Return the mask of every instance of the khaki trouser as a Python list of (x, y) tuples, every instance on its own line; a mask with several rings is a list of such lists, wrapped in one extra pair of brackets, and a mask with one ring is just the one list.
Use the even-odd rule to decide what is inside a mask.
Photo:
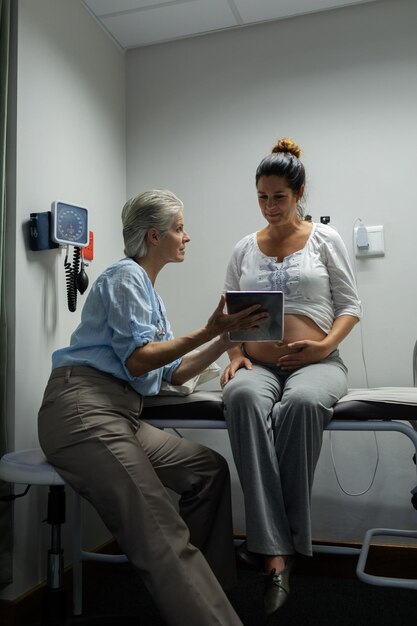
[[(71, 486), (91, 503), (145, 582), (167, 624), (175, 626), (241, 626), (241, 622), (229, 602), (218, 581), (225, 587), (235, 585), (235, 569), (231, 515), (230, 480), (227, 463), (219, 454), (200, 445), (168, 434), (141, 421), (142, 399), (127, 383), (89, 367), (59, 367), (52, 372), (39, 413), (39, 437), (41, 446), (48, 460)], [(179, 515), (165, 487), (179, 493)]]

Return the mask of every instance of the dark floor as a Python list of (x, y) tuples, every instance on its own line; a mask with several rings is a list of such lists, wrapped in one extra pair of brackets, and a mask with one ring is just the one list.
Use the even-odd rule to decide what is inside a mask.
[[(238, 569), (238, 585), (227, 595), (245, 626), (417, 626), (417, 591), (368, 585), (359, 581), (355, 575), (356, 557), (346, 556), (316, 555), (312, 558), (299, 559), (291, 575), (291, 594), (285, 606), (272, 618), (266, 621), (263, 615), (262, 602), (264, 578), (261, 574), (242, 569)], [(101, 564), (88, 562), (84, 564), (84, 613), (82, 618), (68, 618), (68, 626), (165, 626), (151, 597), (138, 576), (128, 564), (118, 565)], [(22, 626), (33, 626), (40, 623), (40, 606), (34, 607), (17, 621), (12, 623)], [(396, 575), (392, 570), (395, 563), (390, 559), (376, 565), (390, 568), (384, 575)], [(66, 583), (69, 608), (71, 605), (71, 578)], [(417, 564), (414, 560), (412, 564), (413, 574), (407, 573), (408, 577), (416, 578)]]
[[(359, 626), (363, 625), (394, 626), (417, 626), (417, 591), (368, 585), (349, 575), (334, 576), (334, 572), (314, 574), (314, 567), (305, 568), (302, 563), (297, 569), (296, 565), (291, 581), (291, 593), (287, 604), (269, 621), (264, 620), (262, 608), (262, 600), (264, 579), (261, 574), (244, 570), (238, 571), (239, 585), (229, 593), (229, 598), (245, 626), (279, 625), (304, 626)], [(118, 566), (117, 575), (112, 567), (112, 572), (103, 565), (99, 582), (97, 577), (86, 590), (85, 599), (85, 616), (101, 615), (138, 616), (140, 626), (163, 626), (163, 622), (151, 598), (138, 577), (128, 565)], [(116, 619), (114, 623), (122, 626), (122, 619)]]

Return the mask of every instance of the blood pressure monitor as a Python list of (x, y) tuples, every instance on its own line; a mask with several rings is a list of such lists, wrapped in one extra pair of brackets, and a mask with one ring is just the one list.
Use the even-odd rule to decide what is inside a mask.
[(51, 235), (52, 240), (61, 245), (72, 245), (78, 247), (84, 247), (88, 245), (89, 241), (88, 209), (83, 206), (71, 204), (60, 201), (53, 201), (51, 208), (52, 222), (51, 226), (52, 230)]

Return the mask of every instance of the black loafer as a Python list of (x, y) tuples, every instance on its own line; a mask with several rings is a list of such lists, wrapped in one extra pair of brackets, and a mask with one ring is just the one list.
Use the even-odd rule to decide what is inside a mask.
[(264, 595), (264, 610), (266, 615), (270, 616), (283, 606), (287, 599), (290, 592), (289, 577), (292, 566), (294, 562), (294, 558), (288, 557), (285, 569), (278, 574), (274, 568), (267, 577)]
[(263, 556), (257, 553), (251, 552), (247, 549), (247, 545), (246, 540), (236, 548), (236, 555), (239, 563), (249, 569), (257, 570), (261, 570), (263, 566)]

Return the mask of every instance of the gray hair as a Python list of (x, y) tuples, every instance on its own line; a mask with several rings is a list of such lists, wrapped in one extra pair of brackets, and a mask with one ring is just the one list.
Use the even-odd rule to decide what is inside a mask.
[(147, 233), (150, 228), (154, 228), (163, 236), (170, 228), (176, 215), (184, 208), (182, 201), (171, 192), (167, 190), (158, 190), (154, 189), (143, 192), (127, 201), (122, 210), (123, 235), (125, 247), (124, 253), (129, 257), (142, 257), (146, 255), (148, 250), (147, 239)]

